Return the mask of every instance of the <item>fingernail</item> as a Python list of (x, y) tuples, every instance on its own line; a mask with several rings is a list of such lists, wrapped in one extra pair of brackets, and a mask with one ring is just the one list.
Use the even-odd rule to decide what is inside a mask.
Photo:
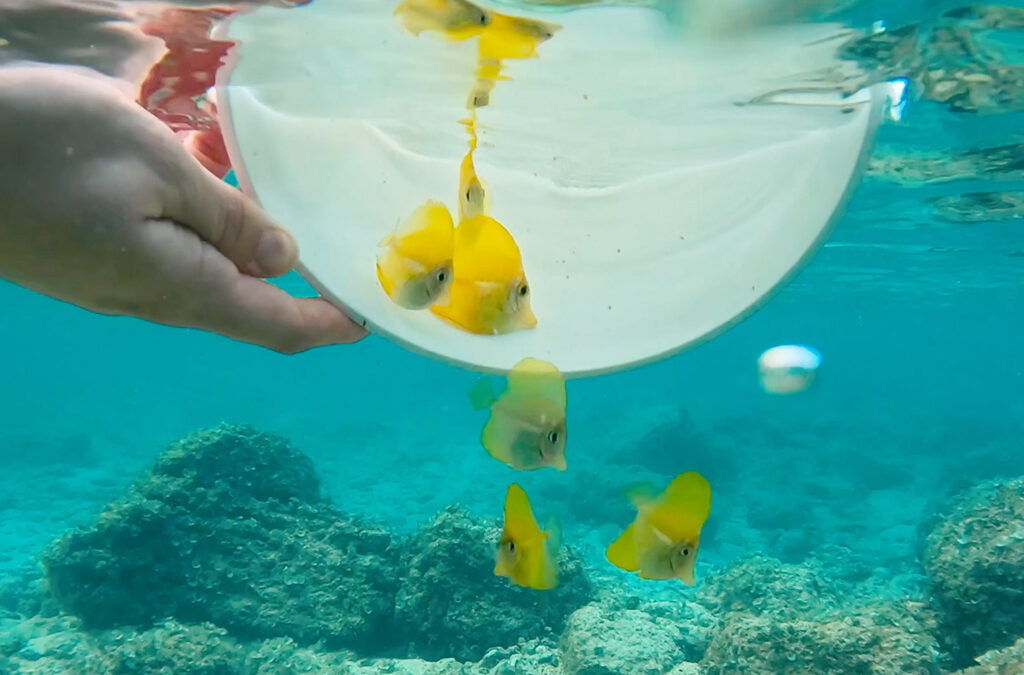
[(289, 271), (295, 266), (297, 259), (297, 245), (290, 235), (282, 229), (269, 229), (261, 235), (255, 251), (253, 261), (262, 272), (268, 275), (282, 275)]

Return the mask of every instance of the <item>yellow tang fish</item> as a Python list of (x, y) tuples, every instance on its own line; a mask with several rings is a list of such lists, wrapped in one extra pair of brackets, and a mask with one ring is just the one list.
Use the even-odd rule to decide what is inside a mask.
[(636, 519), (606, 550), (606, 557), (614, 565), (624, 570), (637, 572), (641, 578), (661, 580), (679, 578), (685, 585), (695, 585), (693, 570), (699, 546), (699, 535), (710, 508), (710, 489), (706, 480), (696, 472), (689, 472), (677, 476), (660, 495), (653, 495), (653, 489), (645, 484), (631, 490), (631, 498), (638, 511)]
[(517, 470), (527, 471), (551, 467), (563, 472), (567, 468), (564, 451), (567, 438), (566, 421), (566, 391), (563, 377), (554, 365), (537, 359), (527, 358), (517, 363), (507, 375), (507, 389), (496, 397), (487, 379), (482, 378), (472, 390), (470, 398), (476, 410), (490, 406), (490, 416), (481, 434), (482, 445), (491, 456)]
[(460, 166), (459, 193), (459, 215), (460, 221), (480, 215), (485, 215), (489, 209), (489, 198), (485, 186), (476, 173), (473, 161), (473, 150), (471, 149), (465, 156)]
[(507, 490), (504, 509), (504, 525), (495, 556), (494, 575), (507, 577), (516, 585), (541, 590), (553, 589), (558, 583), (558, 572), (553, 553), (558, 549), (557, 534), (550, 530), (541, 530), (534, 517), (526, 494), (517, 484), (511, 484)]
[(396, 304), (409, 309), (423, 309), (443, 299), (453, 277), (454, 227), (452, 218), (446, 207), (439, 202), (428, 200), (415, 211), (395, 233), (384, 238), (380, 243), (383, 248), (377, 259), (377, 275), (383, 289)]
[(455, 230), (454, 238), (453, 275), (447, 303), (434, 305), (430, 309), (436, 315), (469, 332), (494, 335), (536, 327), (537, 320), (531, 308), (530, 291), (523, 269), (520, 251), (512, 237), (502, 225), (488, 216), (478, 215), (461, 222)]
[(560, 26), (531, 19), (493, 14), (489, 24), (481, 33), (479, 45), (479, 56), (481, 60), (522, 59), (534, 57), (538, 45), (552, 37)]
[(489, 11), (479, 7), (465, 0), (404, 0), (395, 8), (394, 15), (399, 17), (406, 29), (416, 35), (423, 31), (437, 32), (451, 40), (465, 40), (481, 34), (492, 22), (493, 14)]

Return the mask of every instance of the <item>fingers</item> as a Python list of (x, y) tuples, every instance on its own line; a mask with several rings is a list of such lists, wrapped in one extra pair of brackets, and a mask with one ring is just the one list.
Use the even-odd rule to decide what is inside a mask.
[(275, 286), (256, 278), (240, 275), (231, 287), (221, 289), (223, 295), (210, 297), (218, 310), (210, 315), (207, 329), (235, 339), (263, 346), (282, 353), (293, 354), (321, 346), (352, 343), (366, 336), (367, 331), (322, 298), (294, 298)]
[(367, 331), (325, 300), (317, 298), (295, 298), (274, 285), (243, 273), (208, 242), (202, 241), (194, 232), (170, 221), (144, 221), (134, 235), (133, 248), (139, 253), (138, 272), (129, 274), (137, 283), (119, 285), (123, 290), (140, 292), (133, 304), (136, 309), (125, 313), (167, 324), (201, 329), (284, 353), (296, 353), (320, 346), (352, 343), (365, 336)]
[(172, 178), (167, 187), (162, 216), (190, 228), (211, 244), (243, 272), (258, 277), (280, 276), (294, 268), (298, 260), (298, 247), (291, 234), (271, 220), (267, 214), (239, 191), (214, 177), (179, 144), (174, 151), (180, 155), (177, 169), (183, 175)]

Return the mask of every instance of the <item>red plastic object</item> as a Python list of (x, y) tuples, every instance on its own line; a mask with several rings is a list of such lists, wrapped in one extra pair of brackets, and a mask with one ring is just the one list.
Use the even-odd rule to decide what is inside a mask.
[(140, 88), (139, 104), (185, 138), (185, 145), (201, 163), (216, 176), (222, 179), (231, 167), (217, 118), (216, 106), (205, 97), (214, 83), (217, 71), (224, 62), (233, 42), (213, 40), (209, 35), (215, 22), (231, 15), (236, 10), (217, 8), (195, 9), (166, 8), (140, 22), (143, 31), (164, 41), (167, 51), (159, 62), (154, 65)]

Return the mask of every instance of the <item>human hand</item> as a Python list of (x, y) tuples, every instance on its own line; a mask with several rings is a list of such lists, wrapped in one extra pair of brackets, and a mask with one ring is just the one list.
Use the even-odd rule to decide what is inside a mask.
[(99, 313), (132, 316), (168, 325), (198, 328), (288, 353), (361, 339), (367, 332), (321, 298), (296, 299), (261, 278), (283, 275), (297, 265), (296, 241), (242, 194), (209, 174), (163, 124), (136, 105), (105, 77), (83, 69), (27, 66), (0, 70), (0, 278)]

